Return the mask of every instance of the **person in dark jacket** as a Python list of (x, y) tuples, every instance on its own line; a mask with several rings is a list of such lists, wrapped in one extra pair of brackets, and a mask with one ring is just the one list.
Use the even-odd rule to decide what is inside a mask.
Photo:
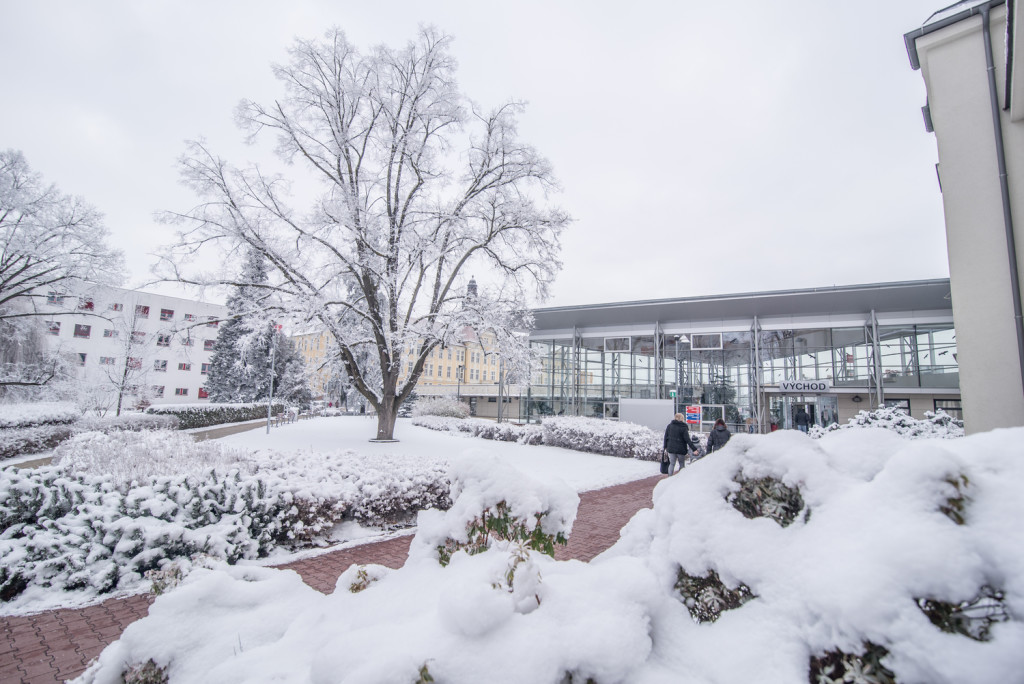
[(666, 428), (663, 448), (668, 453), (670, 462), (668, 475), (673, 475), (676, 470), (676, 464), (678, 461), (680, 471), (685, 465), (685, 460), (690, 451), (692, 446), (688, 427), (685, 421), (685, 416), (680, 413), (676, 413), (673, 420)]
[(809, 415), (802, 404), (798, 409), (794, 416), (793, 421), (797, 429), (805, 433), (809, 432), (809, 426), (811, 421)]
[(727, 443), (731, 436), (730, 432), (722, 419), (718, 419), (708, 436), (706, 449), (709, 454), (722, 448)]

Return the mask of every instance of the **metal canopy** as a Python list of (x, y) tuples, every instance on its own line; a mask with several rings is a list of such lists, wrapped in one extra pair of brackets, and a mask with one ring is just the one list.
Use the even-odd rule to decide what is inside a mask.
[(635, 326), (746, 318), (781, 316), (849, 315), (892, 312), (937, 311), (953, 311), (950, 296), (950, 280), (941, 279), (751, 293), (543, 308), (534, 309), (535, 326), (531, 336), (535, 338), (544, 336), (545, 331), (584, 329), (596, 327)]

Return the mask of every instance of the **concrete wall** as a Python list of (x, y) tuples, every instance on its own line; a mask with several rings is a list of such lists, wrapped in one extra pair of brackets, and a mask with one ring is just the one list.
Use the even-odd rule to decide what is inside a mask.
[[(1024, 425), (1024, 397), (1014, 321), (1007, 250), (980, 15), (972, 17), (916, 40), (936, 136), (949, 257), (953, 311), (956, 328), (961, 391), (967, 432), (979, 432), (1001, 427)], [(1011, 121), (1008, 112), (1002, 112), (1002, 125), (1015, 226), (1018, 269), (1024, 274), (1024, 138), (1024, 123)], [(990, 18), (997, 87), (1002, 100), (1005, 80), (1005, 6), (993, 8)]]

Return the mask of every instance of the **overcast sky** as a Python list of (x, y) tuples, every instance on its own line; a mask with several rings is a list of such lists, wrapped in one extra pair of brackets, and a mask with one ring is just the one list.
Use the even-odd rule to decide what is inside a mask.
[(293, 36), (312, 37), (337, 24), (357, 46), (404, 45), (424, 23), (453, 34), (462, 92), (486, 106), (514, 97), (528, 102), (520, 134), (550, 159), (565, 190), (557, 200), (576, 220), (564, 238), (563, 267), (547, 306), (947, 277), (948, 273), (935, 141), (923, 128), (924, 83), (909, 65), (902, 36), (949, 2), (942, 0), (662, 2), (355, 2), (298, 0), (291, 2), (133, 2), (0, 0), (0, 147), (23, 150), (30, 165), (66, 192), (81, 195), (104, 212), (115, 243), (127, 252), (134, 286), (150, 278), (151, 253), (174, 234), (152, 219), (156, 211), (191, 207), (192, 197), (177, 182), (176, 163), (186, 140), (202, 136), (222, 155), (241, 163), (256, 154), (244, 146), (231, 116), (240, 98), (269, 101), (281, 94), (269, 64), (284, 61)]

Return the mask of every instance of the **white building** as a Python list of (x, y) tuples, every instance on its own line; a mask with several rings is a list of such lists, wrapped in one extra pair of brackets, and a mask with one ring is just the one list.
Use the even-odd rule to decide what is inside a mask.
[(49, 347), (65, 355), (78, 365), (83, 392), (95, 393), (97, 403), (115, 407), (119, 386), (126, 386), (122, 406), (130, 409), (142, 403), (192, 403), (206, 400), (205, 383), (219, 322), (227, 316), (226, 306), (169, 296), (109, 287), (94, 286), (87, 291), (71, 294), (52, 291), (47, 293), (41, 309), (53, 311), (46, 319)]
[(1019, 275), (1024, 266), (1024, 60), (1014, 46), (1020, 38), (1021, 21), (1006, 0), (969, 0), (936, 12), (923, 26), (904, 35), (912, 68), (921, 70), (928, 91), (924, 109), (926, 128), (935, 132), (939, 161), (937, 168), (944, 209), (951, 281), (952, 308), (956, 327), (965, 426), (969, 433), (1024, 424), (1024, 318), (1020, 302), (1024, 296)]

